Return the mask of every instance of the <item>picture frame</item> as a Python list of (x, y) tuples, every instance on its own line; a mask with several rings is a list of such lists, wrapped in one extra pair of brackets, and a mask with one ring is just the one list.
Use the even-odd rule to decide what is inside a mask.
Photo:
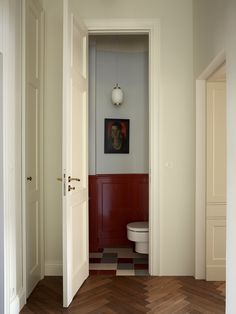
[(128, 119), (117, 119), (105, 118), (104, 121), (104, 153), (107, 154), (129, 154), (129, 136), (130, 136), (129, 132), (130, 120)]

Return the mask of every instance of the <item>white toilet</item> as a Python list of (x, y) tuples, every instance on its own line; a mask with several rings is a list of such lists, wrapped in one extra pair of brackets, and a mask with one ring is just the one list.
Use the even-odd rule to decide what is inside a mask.
[(127, 224), (127, 236), (129, 240), (135, 242), (135, 251), (139, 253), (146, 254), (148, 254), (149, 240), (149, 232), (148, 223), (147, 221), (144, 221), (140, 222), (134, 222)]

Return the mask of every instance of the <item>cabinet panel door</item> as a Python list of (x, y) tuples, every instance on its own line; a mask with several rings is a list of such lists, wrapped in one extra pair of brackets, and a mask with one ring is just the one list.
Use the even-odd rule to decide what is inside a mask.
[(25, 59), (25, 131), (25, 168), (26, 176), (25, 180), (26, 210), (26, 249), (27, 255), (26, 259), (27, 277), (27, 298), (41, 279), (41, 253), (40, 242), (41, 234), (40, 225), (42, 217), (40, 210), (40, 153), (41, 149), (40, 140), (40, 110), (42, 90), (41, 81), (42, 83), (42, 77), (40, 69), (42, 60), (41, 57), (41, 41), (42, 9), (38, 0), (27, 0), (25, 3)]
[(226, 221), (224, 220), (209, 219), (207, 222), (207, 260), (206, 279), (208, 280), (221, 281), (225, 280), (225, 255), (226, 247), (225, 249), (226, 237)]
[(225, 254), (226, 240), (225, 236), (226, 232), (226, 82), (209, 82), (207, 85), (207, 184), (206, 217), (206, 280), (225, 280)]
[(222, 82), (213, 83), (208, 83), (207, 92), (207, 202), (221, 202), (226, 203), (226, 84)]

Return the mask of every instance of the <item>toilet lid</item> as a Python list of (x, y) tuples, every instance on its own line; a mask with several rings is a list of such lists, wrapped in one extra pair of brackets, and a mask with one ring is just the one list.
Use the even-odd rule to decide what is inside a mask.
[(139, 232), (144, 232), (148, 231), (148, 223), (147, 221), (144, 221), (140, 222), (133, 222), (128, 224), (127, 227), (129, 230)]

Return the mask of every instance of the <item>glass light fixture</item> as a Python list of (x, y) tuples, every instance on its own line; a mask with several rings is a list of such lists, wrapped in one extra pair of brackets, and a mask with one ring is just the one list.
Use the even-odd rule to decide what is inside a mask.
[(117, 85), (113, 88), (112, 93), (112, 103), (117, 106), (120, 106), (122, 104), (123, 100), (123, 92), (118, 84), (115, 84)]

